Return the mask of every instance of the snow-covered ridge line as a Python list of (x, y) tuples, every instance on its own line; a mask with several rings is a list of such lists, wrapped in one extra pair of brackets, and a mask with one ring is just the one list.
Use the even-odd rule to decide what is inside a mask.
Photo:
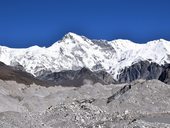
[(74, 70), (79, 69), (83, 67), (86, 67), (92, 70), (105, 70), (109, 73), (113, 75), (115, 79), (116, 79), (121, 70), (137, 62), (147, 60), (154, 62), (158, 64), (170, 63), (170, 42), (163, 39), (151, 41), (145, 44), (138, 44), (128, 40), (124, 40), (120, 39), (111, 41), (101, 40), (91, 40), (83, 36), (78, 35), (73, 33), (69, 33), (64, 36), (62, 40), (58, 41), (49, 47), (44, 47), (34, 46), (27, 48), (18, 49), (10, 48), (4, 46), (0, 46), (0, 61), (1, 61), (8, 65), (17, 65), (19, 64), (23, 66), (25, 70), (35, 76), (39, 76), (45, 71), (57, 72), (64, 70)]

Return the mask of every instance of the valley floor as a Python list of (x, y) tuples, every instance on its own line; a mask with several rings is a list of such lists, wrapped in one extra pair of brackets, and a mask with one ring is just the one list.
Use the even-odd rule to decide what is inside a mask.
[(138, 80), (128, 84), (112, 85), (90, 84), (86, 84), (80, 87), (60, 87), (62, 86), (48, 87), (48, 88), (40, 86), (34, 84), (29, 86), (23, 84), (19, 84), (13, 81), (4, 81), (0, 80), (0, 128), (170, 128), (170, 85), (167, 85), (157, 80), (152, 80), (148, 81), (142, 80)]

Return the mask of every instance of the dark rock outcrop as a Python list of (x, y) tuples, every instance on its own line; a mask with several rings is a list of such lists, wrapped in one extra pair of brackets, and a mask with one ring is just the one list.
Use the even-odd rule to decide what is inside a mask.
[(118, 77), (118, 83), (124, 83), (133, 81), (139, 79), (151, 80), (152, 79), (157, 79), (163, 82), (168, 83), (169, 83), (170, 75), (170, 68), (169, 64), (163, 65), (158, 65), (158, 64), (147, 61), (143, 61), (136, 63), (131, 66), (124, 69), (123, 69), (121, 73)]
[(158, 79), (159, 80), (167, 84), (170, 84), (170, 64), (168, 64), (164, 66), (166, 68), (164, 70), (161, 74)]
[(107, 104), (111, 102), (117, 98), (125, 93), (129, 90), (131, 89), (131, 85), (126, 85), (118, 91), (107, 99)]

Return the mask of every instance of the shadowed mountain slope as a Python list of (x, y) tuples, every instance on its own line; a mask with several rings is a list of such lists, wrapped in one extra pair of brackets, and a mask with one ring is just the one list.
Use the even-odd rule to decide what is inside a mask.
[(40, 80), (36, 78), (32, 75), (24, 71), (20, 70), (18, 70), (14, 67), (8, 66), (1, 62), (0, 63), (0, 79), (3, 80), (16, 81), (18, 83), (22, 83), (26, 85), (29, 85), (34, 83), (38, 85), (47, 86), (53, 85), (54, 84), (50, 83)]
[(58, 72), (50, 73), (45, 73), (37, 78), (39, 78), (39, 79), (51, 81), (55, 82), (57, 85), (68, 86), (76, 86), (76, 87), (84, 85), (86, 83), (90, 82), (94, 83), (109, 84), (114, 82), (114, 80), (108, 73), (103, 71), (93, 72), (87, 68), (83, 68), (79, 70), (70, 70)]

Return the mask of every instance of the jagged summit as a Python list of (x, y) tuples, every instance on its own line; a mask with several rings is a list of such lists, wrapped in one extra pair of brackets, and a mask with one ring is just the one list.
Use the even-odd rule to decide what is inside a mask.
[(170, 63), (170, 42), (162, 39), (149, 42), (145, 44), (138, 44), (128, 40), (124, 40), (120, 39), (111, 41), (101, 40), (91, 40), (86, 37), (75, 34), (76, 33), (69, 32), (60, 40), (55, 43), (51, 46), (47, 48), (43, 47), (35, 46), (23, 49), (16, 49), (0, 46), (0, 61), (4, 62), (5, 64), (10, 65), (16, 62), (23, 66), (26, 71), (36, 76), (41, 75), (44, 71), (57, 72), (64, 70), (78, 70), (84, 67), (86, 67), (92, 70), (104, 70), (108, 73), (112, 75), (116, 80), (117, 77), (125, 67), (128, 67), (137, 62), (142, 61), (149, 60), (158, 64), (161, 65), (165, 63)]
[(64, 37), (70, 37), (68, 36), (75, 37), (80, 35), (77, 34), (72, 32), (68, 32)]
[(82, 37), (74, 33), (70, 32), (65, 35), (64, 36), (61, 41), (69, 39), (72, 40), (81, 40)]
[(65, 35), (64, 35), (62, 39), (58, 41), (53, 44), (51, 44), (53, 45), (48, 48), (52, 48), (51, 47), (53, 48), (58, 46), (59, 45), (65, 45), (79, 43), (84, 43), (84, 40), (87, 39), (86, 37), (75, 34), (75, 33), (70, 32), (68, 33)]

